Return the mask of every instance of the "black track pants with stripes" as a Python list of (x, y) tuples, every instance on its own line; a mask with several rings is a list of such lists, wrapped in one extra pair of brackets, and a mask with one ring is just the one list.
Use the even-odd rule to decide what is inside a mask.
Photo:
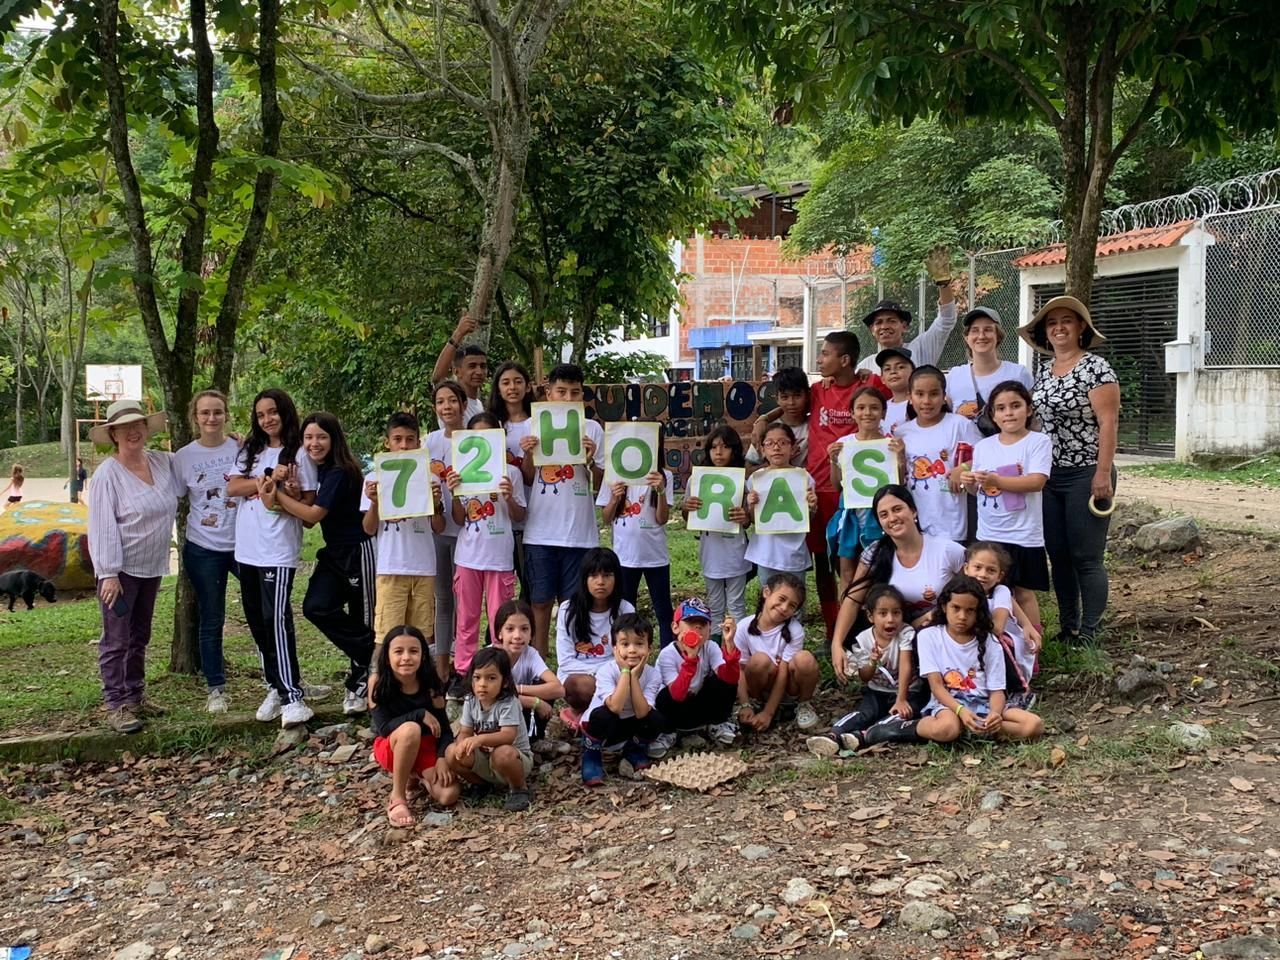
[(315, 567), (303, 601), (303, 613), (351, 662), (345, 684), (347, 691), (364, 696), (369, 666), (374, 647), (372, 625), (374, 613), (375, 565), (375, 540), (368, 539), (358, 544), (324, 547), (318, 553)]
[(264, 678), (269, 685), (278, 692), (284, 704), (301, 701), (303, 697), (290, 595), (295, 573), (292, 567), (261, 567), (240, 563), (240, 581), (245, 617), (262, 659)]

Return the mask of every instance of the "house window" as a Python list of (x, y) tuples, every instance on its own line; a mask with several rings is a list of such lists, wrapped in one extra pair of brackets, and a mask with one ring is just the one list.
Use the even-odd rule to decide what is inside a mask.
[(724, 352), (722, 348), (698, 350), (699, 365), (698, 378), (702, 380), (718, 380), (724, 376)]
[(753, 372), (752, 353), (752, 347), (731, 347), (730, 374), (735, 380), (747, 380), (751, 378)]
[(777, 346), (776, 351), (776, 360), (774, 368), (774, 372), (787, 367), (802, 367), (803, 348), (798, 345), (789, 345), (787, 346)]
[(661, 317), (647, 316), (646, 314), (644, 320), (647, 337), (665, 337), (670, 333), (669, 317), (665, 316)]

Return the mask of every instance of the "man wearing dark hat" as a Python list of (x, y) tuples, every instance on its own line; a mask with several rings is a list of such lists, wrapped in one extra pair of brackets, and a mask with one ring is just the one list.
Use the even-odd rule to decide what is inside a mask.
[(896, 301), (882, 300), (862, 319), (877, 344), (876, 350), (860, 361), (857, 367), (877, 375), (881, 372), (876, 357), (884, 349), (906, 347), (916, 366), (936, 365), (958, 318), (950, 275), (934, 279), (938, 286), (938, 314), (932, 325), (909, 342), (904, 341), (912, 319), (910, 311)]

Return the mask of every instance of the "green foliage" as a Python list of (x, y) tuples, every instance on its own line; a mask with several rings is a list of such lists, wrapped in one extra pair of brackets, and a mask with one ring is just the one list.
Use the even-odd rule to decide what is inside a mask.
[(589, 377), (595, 382), (603, 383), (648, 382), (662, 382), (665, 378), (664, 372), (667, 362), (663, 356), (649, 352), (628, 353), (624, 354), (611, 351), (605, 351), (592, 355), (589, 364)]

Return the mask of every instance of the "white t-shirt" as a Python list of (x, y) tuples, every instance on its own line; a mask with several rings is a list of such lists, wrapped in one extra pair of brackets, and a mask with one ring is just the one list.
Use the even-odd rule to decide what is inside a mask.
[[(971, 373), (971, 364), (964, 364), (952, 368), (946, 375), (946, 393), (956, 414), (971, 420), (975, 420), (980, 411), (976, 399), (974, 387), (974, 377)], [(976, 380), (984, 404), (989, 401), (993, 389), (1002, 382), (1012, 380), (1022, 383), (1030, 391), (1034, 383), (1032, 376), (1022, 364), (1011, 361), (1003, 361), (993, 374), (977, 375)]]
[(1014, 613), (1012, 593), (1008, 587), (999, 583), (989, 596), (989, 609), (993, 616), (997, 610), (1005, 610), (1008, 615), (1003, 632), (1007, 634), (1012, 641), (1016, 660), (1024, 676), (1029, 680), (1034, 672), (1036, 655), (1028, 648), (1024, 632)]
[[(592, 701), (581, 719), (585, 725), (593, 711), (602, 705), (605, 699), (613, 694), (619, 683), (621, 676), (620, 669), (616, 661), (612, 659), (596, 672), (596, 686)], [(652, 708), (663, 685), (659, 672), (654, 666), (646, 664), (640, 670), (640, 685), (645, 700)], [(618, 713), (620, 720), (636, 716), (631, 702)]]
[(973, 447), (983, 438), (972, 422), (954, 414), (943, 414), (942, 419), (931, 427), (922, 427), (917, 419), (906, 422), (897, 429), (896, 434), (905, 444), (908, 478), (907, 483), (916, 502), (920, 523), (925, 533), (962, 541), (968, 536), (965, 493), (952, 494), (948, 486), (948, 475), (955, 465), (956, 446), (963, 441)]
[[(787, 423), (794, 435), (795, 439), (792, 455), (789, 462), (792, 467), (805, 468), (807, 463), (809, 424), (807, 420), (803, 423), (798, 425)], [(760, 465), (766, 463), (763, 454), (755, 445), (750, 444), (745, 454), (746, 463), (753, 465)]]
[[(709, 674), (723, 666), (725, 662), (723, 652), (719, 644), (709, 641), (702, 644), (697, 659), (697, 667), (688, 689), (689, 695), (698, 692)], [(661, 686), (668, 687), (676, 680), (685, 659), (678, 648), (680, 642), (678, 637), (675, 642), (663, 647), (656, 661), (656, 666), (661, 678)]]
[[(268, 510), (257, 495), (243, 499), (236, 511), (235, 544), (234, 552), (237, 562), (259, 567), (280, 567), (297, 568), (300, 558), (303, 530), (301, 521), (279, 508)], [(316, 465), (300, 448), (296, 453), (300, 486), (303, 492), (314, 492), (318, 487)], [(256, 458), (250, 476), (256, 478), (264, 475), (264, 470), (277, 467), (283, 447), (266, 447)], [(244, 455), (242, 451), (235, 463), (237, 474), (244, 475)]]
[[(985, 671), (979, 664), (977, 639), (961, 644), (956, 642), (943, 625), (923, 628), (915, 637), (922, 676), (935, 673), (940, 675), (948, 692), (961, 701), (986, 699), (993, 690), (1002, 692), (1005, 688), (1005, 676), (1003, 652), (998, 642), (991, 635), (986, 636), (983, 655)], [(933, 713), (942, 705), (932, 697), (924, 712)]]
[[(642, 485), (628, 485), (624, 501), (620, 504), (612, 526), (613, 548), (622, 566), (637, 569), (661, 567), (670, 565), (665, 526), (657, 521), (657, 511), (651, 486)], [(612, 499), (611, 485), (602, 484), (595, 504), (606, 507)], [(669, 508), (673, 503), (673, 474), (664, 470), (666, 480), (664, 496)]]
[(180, 485), (179, 496), (188, 496), (190, 504), (186, 525), (186, 539), (206, 549), (221, 552), (232, 552), (235, 546), (236, 510), (239, 500), (225, 494), (228, 477), (237, 475), (235, 465), (240, 443), (228, 437), (218, 447), (208, 447), (194, 441), (181, 448), (173, 457), (174, 470)]
[[(376, 573), (380, 576), (436, 576), (436, 554), (430, 517), (415, 517), (401, 520), (384, 520), (380, 518), (375, 536), (376, 548)], [(362, 489), (360, 511), (368, 511), (373, 505)], [(376, 480), (376, 470), (366, 476), (366, 481)]]
[[(807, 570), (810, 564), (810, 557), (806, 543), (806, 533), (766, 534), (757, 531), (752, 534), (745, 552), (746, 559), (769, 569), (796, 572)], [(765, 469), (752, 474), (746, 479), (746, 493), (759, 492), (762, 502), (768, 491), (771, 470)], [(811, 524), (812, 518), (807, 503), (801, 503), (800, 507)], [(807, 491), (815, 490), (812, 475), (807, 477)], [(758, 515), (761, 503), (753, 511)]]
[(468, 398), (464, 407), (463, 418), (463, 428), (466, 429), (472, 417), (484, 412), (486, 408), (484, 400), (477, 398)]
[(457, 537), (459, 528), (452, 516), (452, 495), (447, 485), (441, 481), (443, 474), (452, 464), (452, 438), (445, 435), (443, 428), (429, 433), (425, 444), (431, 459), (431, 476), (439, 485), (441, 493), (441, 501), (445, 527), (440, 536), (447, 537)]
[[(957, 318), (957, 308), (956, 301), (945, 304), (939, 304), (937, 316), (932, 324), (915, 338), (904, 344), (910, 352), (915, 366), (936, 365), (945, 347), (946, 342), (955, 326)], [(878, 375), (881, 371), (875, 357), (885, 348), (877, 346), (876, 351), (861, 360), (858, 365), (858, 369), (863, 369)]]
[(886, 414), (881, 423), (881, 431), (886, 437), (896, 435), (895, 431), (907, 422), (907, 408), (909, 400), (898, 401), (890, 400), (886, 402)]
[[(609, 611), (589, 613), (591, 644), (580, 644), (567, 626), (568, 603), (564, 602), (558, 607), (556, 625), (557, 676), (562, 682), (568, 676), (576, 674), (595, 674), (604, 665), (613, 661), (612, 642), (612, 619)], [(634, 611), (634, 606), (624, 599), (619, 606), (619, 615)]]
[[(524, 539), (527, 544), (589, 548), (599, 545), (599, 536), (592, 489), (591, 464), (577, 464), (568, 466), (546, 466), (535, 468), (533, 489), (529, 497)], [(604, 466), (603, 431), (598, 421), (586, 420), (584, 432), (595, 444), (594, 465), (601, 470)]]
[(756, 619), (754, 615), (748, 617), (738, 624), (734, 638), (734, 644), (741, 652), (741, 659), (744, 664), (754, 653), (765, 653), (774, 661), (790, 662), (803, 648), (804, 640), (803, 628), (798, 619), (794, 616), (786, 622), (770, 630), (761, 630), (757, 635), (749, 632)]
[[(505, 427), (507, 440), (507, 462), (517, 468), (517, 472), (521, 471), (524, 455), (520, 445), (521, 440), (531, 432), (532, 418), (529, 417), (522, 421), (509, 421)], [(524, 488), (526, 506), (533, 487), (527, 484)], [(513, 524), (513, 529), (517, 531), (524, 531), (524, 521), (520, 521)], [(523, 475), (521, 475), (521, 481), (523, 485)]]
[[(1042, 547), (1044, 541), (1041, 491), (1013, 494), (993, 488), (979, 488), (976, 494), (978, 502), (978, 538), (1029, 547)], [(973, 470), (994, 471), (1003, 475), (1018, 476), (1041, 474), (1047, 478), (1052, 468), (1052, 442), (1046, 434), (1030, 432), (1013, 444), (1003, 444), (999, 435), (987, 437), (975, 445)]]
[(541, 684), (543, 673), (548, 672), (548, 667), (539, 652), (531, 646), (526, 646), (519, 659), (512, 664), (513, 681), (517, 686)]
[[(903, 566), (896, 550), (889, 582), (903, 594), (908, 606), (906, 620), (914, 620), (934, 606), (934, 601), (924, 599), (925, 589), (931, 589), (934, 594), (940, 593), (948, 581), (963, 568), (965, 560), (965, 549), (954, 541), (943, 537), (930, 536), (926, 534), (923, 538), (922, 556), (913, 567)], [(864, 551), (861, 558), (862, 562), (869, 563), (880, 544), (874, 544)]]
[[(879, 666), (867, 684), (872, 689), (882, 692), (896, 694), (898, 690), (900, 655), (902, 651), (910, 651), (914, 648), (915, 630), (911, 625), (904, 623), (882, 654)], [(875, 647), (874, 629), (868, 628), (856, 635), (852, 659), (858, 668), (862, 669), (870, 664), (872, 653)], [(917, 676), (911, 683), (912, 688), (918, 687), (923, 681)]]
[[(458, 534), (454, 560), (455, 565), (474, 570), (495, 571), (514, 571), (514, 534), (507, 501), (499, 495), (461, 497), (462, 506), (466, 519)], [(525, 506), (523, 482), (516, 467), (507, 466), (507, 475), (512, 487), (512, 501), (521, 506)]]
[(720, 533), (704, 531), (698, 533), (699, 545), (699, 560), (703, 575), (707, 580), (726, 579), (745, 575), (750, 572), (751, 564), (746, 558), (747, 540), (746, 534), (740, 529), (735, 533)]

